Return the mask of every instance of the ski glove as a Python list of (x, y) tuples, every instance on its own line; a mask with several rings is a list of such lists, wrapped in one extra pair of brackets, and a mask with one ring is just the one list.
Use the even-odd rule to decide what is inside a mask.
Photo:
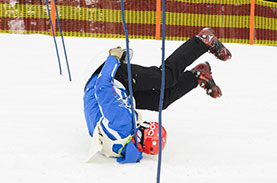
[(123, 53), (122, 49), (119, 45), (118, 47), (110, 49), (109, 52), (109, 56), (115, 56), (117, 59), (119, 61)]

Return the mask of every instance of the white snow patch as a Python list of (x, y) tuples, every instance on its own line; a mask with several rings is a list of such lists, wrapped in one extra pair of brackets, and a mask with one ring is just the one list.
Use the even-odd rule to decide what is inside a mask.
[(17, 2), (17, 0), (10, 0), (10, 5), (15, 6)]
[(94, 4), (98, 2), (98, 0), (85, 0), (86, 5), (90, 5)]
[(23, 19), (18, 19), (14, 20), (10, 20), (8, 23), (9, 29), (14, 33), (22, 34), (25, 30), (25, 26), (24, 21)]

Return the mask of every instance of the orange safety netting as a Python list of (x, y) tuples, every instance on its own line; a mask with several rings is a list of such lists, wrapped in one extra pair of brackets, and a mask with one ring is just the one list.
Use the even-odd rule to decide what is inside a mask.
[[(277, 3), (259, 0), (212, 0), (166, 0), (166, 40), (185, 40), (199, 32), (204, 27), (213, 27), (219, 38), (224, 42), (249, 44), (251, 35), (253, 33), (254, 40), (254, 44), (277, 45)], [(125, 34), (122, 25), (120, 5), (120, 1), (110, 0), (56, 0), (62, 29), (65, 36), (89, 37), (104, 38), (124, 38)], [(30, 0), (27, 2), (23, 0), (0, 0), (0, 33), (7, 33), (36, 34), (43, 34), (50, 35), (50, 25), (46, 6), (44, 0)], [(160, 0), (155, 1), (143, 0), (126, 0), (124, 6), (127, 26), (130, 38), (147, 39), (155, 39), (161, 29), (160, 21), (156, 21), (157, 12), (159, 12), (156, 5)], [(253, 16), (251, 16), (251, 2), (255, 2)], [(251, 26), (251, 18), (253, 21), (253, 26)], [(56, 34), (59, 34), (56, 27)]]

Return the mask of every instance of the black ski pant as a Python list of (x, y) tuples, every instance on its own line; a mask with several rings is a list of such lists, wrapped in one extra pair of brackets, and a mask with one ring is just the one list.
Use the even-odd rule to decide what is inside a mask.
[[(198, 81), (195, 75), (190, 71), (185, 71), (186, 67), (190, 65), (203, 54), (209, 50), (202, 41), (196, 37), (192, 37), (173, 52), (165, 61), (165, 89), (164, 94), (163, 109), (167, 108), (171, 104), (175, 101), (180, 98), (193, 89), (197, 87)], [(144, 67), (139, 65), (131, 64), (132, 82), (133, 95), (136, 101), (136, 109), (146, 109), (155, 111), (159, 111), (160, 90), (161, 86), (161, 67), (151, 66), (153, 67)], [(123, 84), (125, 88), (129, 91), (128, 86), (128, 75), (127, 64), (121, 64), (116, 73), (115, 78)]]

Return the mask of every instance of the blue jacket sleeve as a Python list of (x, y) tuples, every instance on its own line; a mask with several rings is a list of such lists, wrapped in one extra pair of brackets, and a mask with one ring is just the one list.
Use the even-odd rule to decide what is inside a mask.
[(95, 93), (100, 110), (102, 114), (109, 122), (108, 127), (117, 132), (120, 137), (113, 136), (117, 139), (118, 138), (124, 138), (131, 134), (132, 128), (132, 115), (129, 110), (126, 106), (123, 101), (122, 102), (114, 90), (113, 84), (113, 80), (119, 66), (118, 62), (116, 58), (117, 57), (109, 56), (106, 61), (96, 81), (95, 88)]
[(135, 163), (142, 159), (142, 153), (138, 151), (138, 150), (135, 146), (131, 140), (124, 148), (126, 148), (123, 151), (123, 157), (121, 157), (117, 158), (117, 162), (120, 163)]
[[(117, 70), (119, 66), (119, 64), (116, 58), (112, 56), (109, 56), (106, 61), (96, 81), (95, 88), (95, 93), (100, 110), (103, 116), (107, 119), (108, 123), (108, 127), (114, 131), (109, 135), (107, 134), (111, 139), (114, 138), (113, 140), (126, 137), (132, 134), (132, 114), (130, 109), (121, 99), (114, 90), (113, 84), (113, 80)], [(131, 140), (124, 148), (122, 151), (122, 157), (116, 159), (120, 163), (134, 163), (139, 161), (142, 157), (142, 153), (138, 151), (138, 150), (135, 146)]]

